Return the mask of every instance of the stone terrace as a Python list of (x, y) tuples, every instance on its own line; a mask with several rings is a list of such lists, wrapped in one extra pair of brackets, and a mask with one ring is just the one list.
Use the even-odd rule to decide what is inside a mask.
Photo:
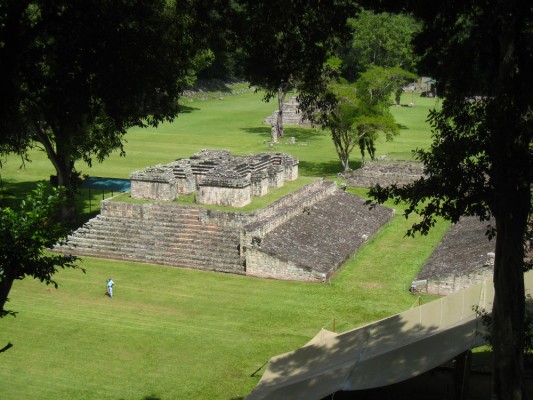
[(331, 276), (344, 261), (393, 214), (390, 210), (380, 207), (373, 211), (368, 210), (360, 198), (337, 190), (335, 183), (318, 180), (264, 208), (252, 213), (212, 210), (199, 206), (189, 206), (172, 203), (154, 202), (139, 204), (113, 201), (109, 199), (102, 202), (100, 215), (90, 221), (71, 235), (65, 245), (56, 247), (54, 251), (80, 255), (133, 261), (282, 279), (310, 281), (322, 280)]
[(254, 259), (254, 265), (249, 267), (257, 275), (277, 278), (280, 273), (292, 275), (293, 279), (318, 280), (327, 280), (335, 273), (342, 263), (355, 253), (360, 246), (374, 235), (393, 215), (392, 210), (384, 207), (377, 207), (371, 210), (365, 203), (364, 199), (341, 191), (337, 191), (329, 197), (317, 202), (311, 206), (304, 208), (303, 212), (288, 221), (265, 236), (260, 243), (256, 243), (251, 255), (248, 260)]
[(92, 219), (68, 238), (67, 244), (55, 249), (60, 252), (80, 255), (194, 268), (236, 273), (243, 273), (243, 260), (240, 255), (238, 247), (240, 236), (237, 230), (211, 223), (201, 223), (201, 214), (207, 211), (199, 207), (189, 207), (160, 203), (137, 204), (103, 201), (100, 215)]
[(412, 288), (417, 291), (434, 294), (443, 295), (450, 294), (479, 282), (492, 276), (493, 270), (495, 241), (488, 241), (485, 233), (488, 225), (488, 221), (481, 221), (476, 217), (463, 217), (459, 222), (451, 227), (443, 240), (415, 279)]

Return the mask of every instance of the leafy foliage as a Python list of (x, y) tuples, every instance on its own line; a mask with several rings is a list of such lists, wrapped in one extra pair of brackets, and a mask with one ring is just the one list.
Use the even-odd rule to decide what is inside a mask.
[(20, 204), (20, 209), (0, 208), (0, 317), (14, 313), (4, 309), (12, 285), (15, 280), (21, 280), (29, 276), (39, 280), (48, 285), (54, 285), (57, 289), (57, 282), (52, 278), (59, 268), (76, 268), (77, 257), (70, 255), (49, 254), (46, 250), (52, 247), (65, 236), (67, 232), (62, 224), (57, 221), (57, 214), (61, 203), (64, 199), (63, 193), (58, 189), (51, 189), (40, 183), (35, 190)]
[(313, 98), (325, 88), (329, 77), (336, 72), (328, 68), (327, 60), (333, 55), (333, 50), (349, 37), (350, 29), (347, 23), (348, 16), (355, 15), (357, 9), (353, 1), (347, 0), (316, 0), (308, 1), (300, 0), (288, 2), (279, 0), (270, 1), (240, 0), (243, 23), (241, 27), (242, 46), (246, 55), (245, 70), (245, 78), (253, 85), (259, 86), (267, 91), (267, 99), (276, 96), (279, 87), (290, 82), (294, 83), (298, 92)]
[(315, 114), (314, 120), (330, 131), (339, 158), (345, 170), (349, 170), (349, 157), (355, 146), (359, 147), (364, 164), (366, 151), (372, 160), (375, 158), (375, 143), (381, 134), (389, 142), (399, 133), (399, 129), (390, 111), (390, 95), (407, 80), (413, 78), (412, 74), (399, 68), (371, 67), (362, 74), (355, 84), (331, 83), (327, 91), (323, 96), (321, 107), (316, 106), (320, 111)]
[[(524, 336), (524, 354), (526, 355), (533, 356), (533, 298), (528, 294), (525, 301), (526, 303), (526, 312), (524, 316), (525, 335)], [(482, 335), (489, 345), (493, 346), (492, 336), (493, 326), (493, 319), (490, 313), (486, 310), (474, 305), (473, 309), (485, 328), (485, 331)]]
[(412, 39), (415, 33), (420, 29), (420, 25), (411, 15), (405, 14), (375, 13), (368, 10), (362, 10), (356, 17), (349, 20), (353, 33), (349, 42), (341, 48), (340, 52), (343, 63), (342, 73), (345, 78), (351, 80), (356, 80), (360, 73), (364, 72), (369, 66), (379, 66), (387, 68), (400, 67), (405, 70), (414, 71), (417, 59), (413, 50)]
[(408, 206), (405, 210), (405, 217), (414, 214), (423, 216), (419, 222), (414, 223), (407, 235), (413, 236), (417, 231), (426, 234), (440, 216), (457, 223), (461, 215), (478, 215), (481, 219), (488, 220), (491, 216), (486, 200), (490, 188), (488, 172), (491, 162), (483, 152), (486, 142), (486, 133), (479, 122), (485, 118), (486, 107), (483, 101), (465, 101), (461, 107), (439, 111), (434, 110), (430, 112), (429, 120), (434, 131), (433, 142), (429, 150), (415, 150), (415, 157), (424, 163), (424, 177), (414, 183), (403, 186), (394, 185), (384, 188), (378, 185), (370, 190), (370, 195), (380, 202), (392, 197), (396, 203), (407, 202)]
[(206, 21), (200, 19), (203, 4), (200, 0), (174, 3), (163, 0), (119, 1), (26, 1), (2, 1), (0, 12), (0, 129), (3, 133), (0, 148), (3, 153), (17, 151), (22, 154), (35, 143), (39, 143), (47, 153), (57, 172), (59, 185), (65, 185), (72, 196), (76, 161), (83, 160), (91, 166), (93, 159), (101, 161), (117, 149), (122, 151), (123, 139), (127, 129), (133, 126), (155, 126), (163, 121), (172, 120), (179, 111), (177, 100), (184, 86), (190, 81), (191, 71), (209, 61), (209, 56), (203, 34)]
[(494, 398), (507, 399), (521, 399), (523, 389), (523, 349), (525, 301), (524, 282), (524, 244), (531, 207), (531, 184), (533, 180), (533, 155), (530, 150), (533, 137), (533, 95), (530, 89), (533, 83), (530, 71), (533, 65), (533, 9), (528, 5), (516, 0), (490, 2), (470, 0), (441, 3), (415, 2), (414, 12), (423, 20), (424, 26), (417, 40), (417, 48), (422, 57), (421, 67), (437, 80), (439, 90), (445, 97), (441, 110), (432, 113), (430, 119), (435, 133), (434, 144), (429, 152), (417, 152), (418, 157), (424, 162), (426, 176), (408, 187), (374, 188), (371, 195), (380, 202), (388, 198), (407, 201), (409, 205), (406, 215), (416, 211), (423, 215), (423, 222), (414, 225), (410, 233), (417, 231), (424, 233), (435, 224), (434, 215), (441, 215), (455, 222), (462, 215), (477, 215), (482, 219), (495, 218), (496, 247), (494, 273), (495, 299), (492, 312), (493, 318), (494, 369), (493, 378)]

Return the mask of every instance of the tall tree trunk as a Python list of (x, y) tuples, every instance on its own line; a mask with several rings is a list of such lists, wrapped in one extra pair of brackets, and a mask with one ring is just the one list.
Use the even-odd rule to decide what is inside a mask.
[(497, 233), (495, 254), (494, 277), (495, 297), (493, 307), (493, 348), (494, 352), (493, 363), (493, 395), (500, 400), (522, 400), (524, 371), (523, 367), (525, 299), (523, 257), (523, 241), (529, 209), (529, 194), (526, 192), (512, 197), (512, 202), (501, 206), (499, 214), (495, 216)]
[(7, 273), (5, 277), (0, 281), (0, 318), (2, 318), (5, 314), (6, 316), (5, 305), (8, 300), (8, 297), (14, 281), (14, 278), (12, 278), (12, 274), (8, 273)]
[(56, 139), (55, 148), (48, 135), (41, 129), (37, 129), (37, 139), (44, 147), (48, 157), (56, 170), (58, 186), (66, 188), (67, 201), (62, 204), (60, 212), (62, 221), (69, 226), (75, 225), (75, 194), (76, 188), (74, 187), (72, 179), (74, 171), (74, 163), (69, 146), (63, 140)]
[(283, 116), (283, 105), (285, 101), (286, 94), (286, 90), (281, 85), (278, 89), (278, 111), (276, 123), (276, 127), (277, 137), (280, 138), (284, 137)]
[(523, 390), (524, 366), (523, 367), (525, 298), (524, 277), (524, 250), (523, 246), (531, 204), (529, 151), (531, 134), (522, 123), (522, 119), (530, 112), (527, 108), (527, 102), (521, 102), (521, 81), (518, 74), (527, 72), (516, 68), (516, 33), (523, 29), (522, 14), (513, 12), (516, 2), (510, 1), (505, 3), (509, 8), (510, 13), (502, 13), (501, 31), (498, 36), (499, 54), (497, 77), (494, 87), (495, 101), (489, 103), (488, 113), (492, 116), (490, 128), (494, 134), (490, 157), (493, 161), (491, 176), (495, 191), (492, 208), (496, 223), (496, 241), (494, 275), (495, 297), (493, 307), (493, 397), (502, 400), (520, 400), (525, 398)]

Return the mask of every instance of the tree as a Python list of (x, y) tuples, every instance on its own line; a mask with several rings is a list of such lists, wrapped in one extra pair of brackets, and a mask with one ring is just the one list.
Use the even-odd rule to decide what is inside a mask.
[[(325, 90), (330, 77), (337, 72), (330, 69), (327, 62), (337, 47), (349, 37), (350, 29), (346, 20), (357, 13), (357, 7), (352, 0), (304, 0), (290, 1), (274, 0), (270, 1), (240, 0), (237, 20), (241, 21), (238, 29), (243, 50), (246, 55), (244, 66), (245, 77), (251, 85), (255, 85), (266, 91), (265, 100), (269, 100), (277, 96), (280, 104), (283, 100), (283, 94), (293, 87), (300, 95), (300, 108), (307, 109), (309, 104), (316, 99), (317, 95)], [(278, 135), (283, 130), (280, 125)]]
[(366, 150), (373, 160), (375, 156), (375, 142), (381, 133), (385, 135), (386, 140), (391, 140), (399, 131), (392, 115), (389, 110), (389, 104), (384, 104), (375, 97), (369, 102), (368, 94), (361, 90), (357, 90), (357, 85), (342, 83), (331, 83), (327, 95), (330, 99), (330, 107), (319, 112), (313, 118), (315, 122), (320, 124), (323, 128), (329, 130), (337, 153), (345, 171), (350, 170), (349, 161), (350, 154), (357, 145), (360, 149), (363, 162), (364, 164)]
[(391, 141), (400, 131), (390, 111), (390, 95), (407, 80), (412, 79), (414, 75), (399, 68), (386, 68), (371, 66), (366, 72), (362, 73), (354, 85), (331, 83), (320, 104), (319, 112), (314, 115), (313, 120), (330, 131), (337, 153), (345, 171), (349, 170), (349, 157), (355, 146), (359, 146), (363, 164), (365, 160), (365, 154), (367, 151), (371, 159), (375, 160), (375, 143), (380, 135), (384, 135), (386, 141)]
[(437, 79), (439, 91), (445, 96), (441, 110), (430, 113), (430, 120), (434, 135), (433, 145), (429, 151), (417, 150), (416, 155), (424, 162), (426, 177), (406, 187), (375, 188), (370, 192), (379, 203), (388, 198), (408, 202), (407, 215), (416, 212), (422, 215), (422, 221), (414, 225), (409, 233), (420, 232), (425, 233), (435, 222), (435, 216), (442, 216), (455, 222), (463, 215), (478, 215), (483, 221), (493, 217), (496, 223), (489, 231), (489, 236), (496, 236), (494, 275), (495, 298), (492, 311), (493, 325), (493, 394), (496, 399), (524, 399), (523, 389), (524, 297), (524, 244), (531, 207), (531, 186), (533, 175), (533, 160), (531, 149), (533, 134), (533, 78), (530, 73), (533, 66), (533, 8), (527, 3), (515, 0), (486, 2), (474, 0), (439, 3), (419, 2), (414, 9), (417, 16), (423, 20), (425, 26), (417, 39), (417, 46), (423, 57), (422, 68)]
[(388, 68), (376, 66), (369, 66), (365, 71), (360, 74), (356, 82), (358, 89), (359, 96), (365, 100), (365, 102), (372, 106), (378, 106), (389, 109), (391, 96), (394, 92), (397, 104), (399, 104), (399, 99), (398, 92), (402, 93), (402, 87), (410, 80), (417, 79), (415, 74), (398, 67), (390, 67)]
[(45, 150), (57, 173), (58, 184), (67, 188), (67, 193), (72, 199), (76, 186), (77, 172), (74, 164), (81, 159), (91, 166), (93, 159), (101, 161), (116, 149), (122, 151), (123, 138), (129, 127), (136, 126), (156, 125), (165, 120), (172, 120), (179, 111), (177, 100), (192, 70), (206, 54), (203, 37), (208, 20), (199, 19), (205, 5), (200, 1), (169, 2), (165, 0), (113, 1), (94, 0), (86, 1), (4, 0), (0, 4), (0, 129), (3, 135), (0, 141), (0, 151), (25, 153), (27, 149), (37, 143)]
[(40, 183), (26, 199), (22, 201), (18, 210), (7, 207), (0, 208), (0, 318), (15, 313), (5, 308), (14, 280), (21, 280), (27, 277), (32, 277), (50, 285), (58, 286), (53, 276), (59, 268), (78, 268), (75, 263), (79, 259), (71, 255), (65, 255), (53, 254), (46, 251), (65, 237), (67, 232), (64, 225), (57, 221), (57, 214), (64, 197), (61, 190), (48, 187)]
[(354, 82), (369, 66), (392, 67), (397, 67), (414, 72), (417, 59), (413, 50), (412, 40), (413, 36), (420, 28), (419, 24), (410, 14), (393, 14), (384, 12), (378, 13), (363, 9), (356, 17), (349, 20), (353, 33), (350, 41), (338, 51), (343, 62), (342, 75), (347, 79)]

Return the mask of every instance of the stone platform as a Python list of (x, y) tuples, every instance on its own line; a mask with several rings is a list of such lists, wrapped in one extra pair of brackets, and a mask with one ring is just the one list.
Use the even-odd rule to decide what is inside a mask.
[(392, 217), (392, 210), (380, 206), (370, 211), (362, 198), (337, 190), (336, 183), (318, 180), (256, 212), (245, 212), (213, 210), (199, 205), (194, 206), (157, 201), (138, 204), (105, 199), (101, 205), (101, 213), (69, 236), (66, 244), (55, 248), (57, 252), (87, 256), (124, 260), (280, 279), (319, 282), (329, 279), (346, 259), (350, 256), (384, 224)]

